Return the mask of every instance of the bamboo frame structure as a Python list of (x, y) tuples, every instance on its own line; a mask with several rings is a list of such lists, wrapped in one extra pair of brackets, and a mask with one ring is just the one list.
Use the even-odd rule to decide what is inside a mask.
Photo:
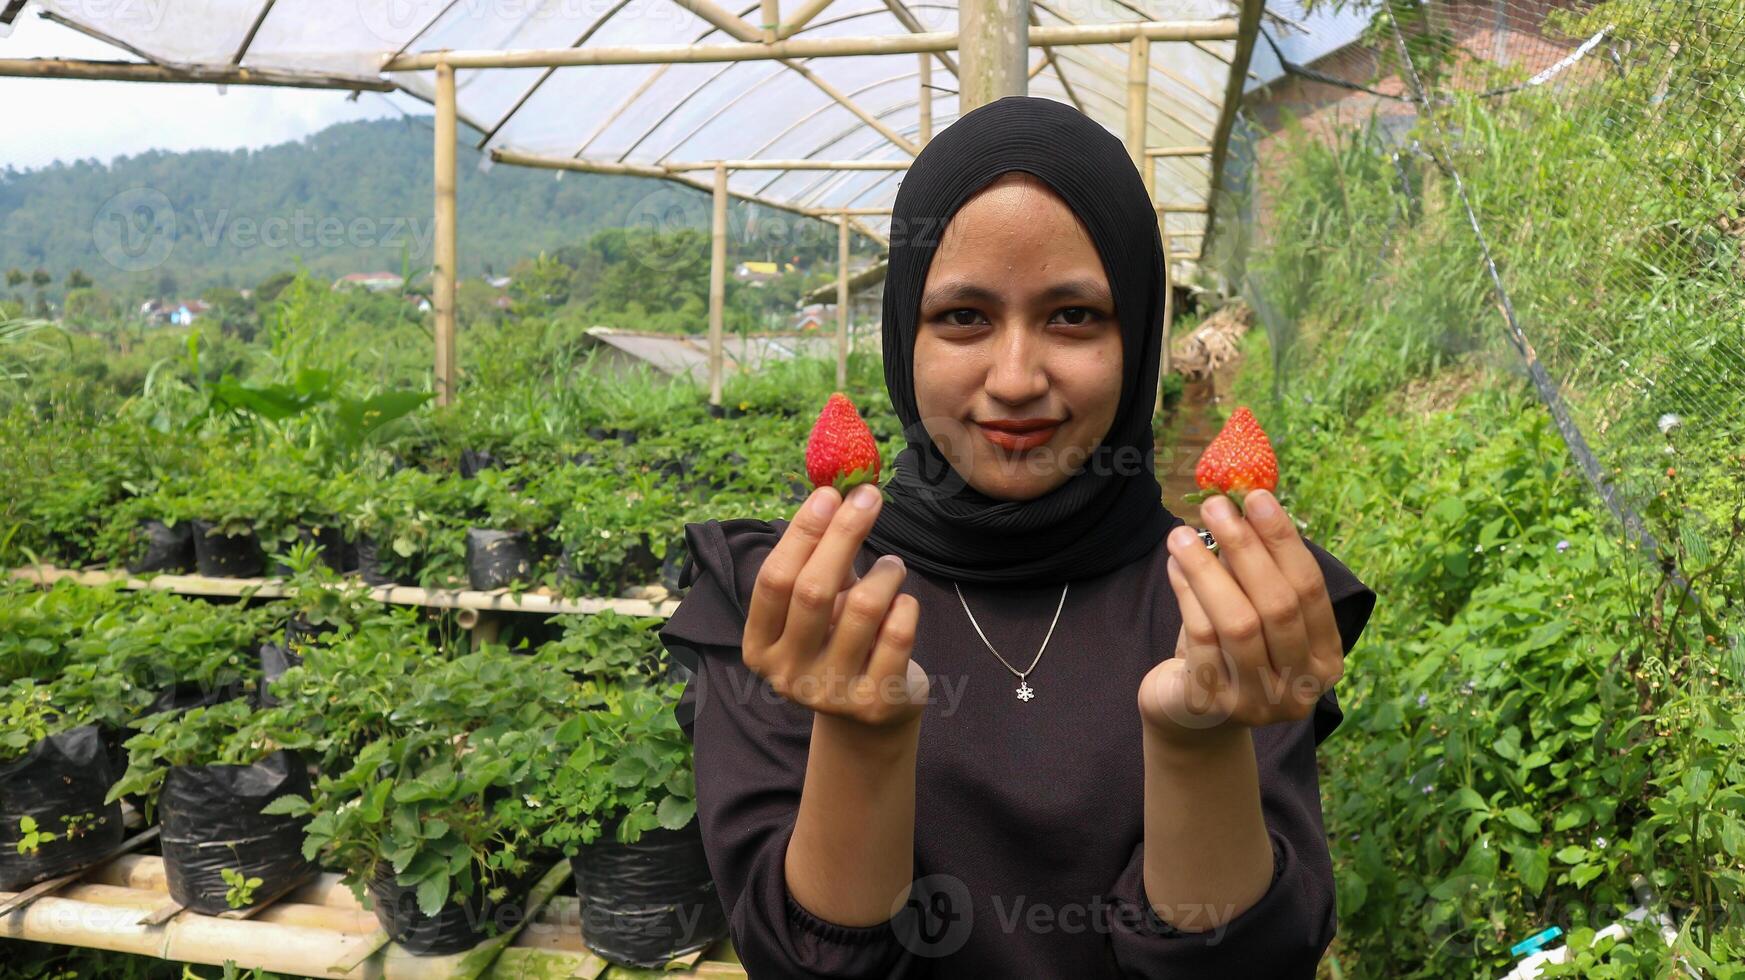
[(456, 176), (456, 128), (455, 78), (453, 68), (445, 64), (437, 66), (437, 102), (434, 129), (434, 179), (433, 306), (435, 345), (434, 386), (438, 405), (449, 405), (455, 398), (455, 337), (457, 281)]
[(48, 58), (0, 59), (0, 77), (45, 78), (179, 84), (206, 84), (394, 92), (397, 87), (392, 81), (359, 79), (346, 76), (246, 68), (233, 65), (226, 67), (200, 66), (178, 67), (142, 62)]
[(723, 360), (722, 339), (724, 316), (727, 207), (727, 169), (724, 163), (716, 162), (713, 173), (712, 197), (711, 261), (709, 289), (708, 337), (709, 405), (721, 405)]
[[(501, 51), (461, 50), (401, 54), (385, 60), (380, 70), (389, 73), (432, 70), (441, 61), (457, 69), (559, 67), (595, 65), (667, 64), (862, 56), (954, 51), (960, 48), (958, 32), (944, 31), (919, 34), (780, 40), (772, 44), (752, 43), (680, 45), (630, 45)], [(1172, 42), (1238, 40), (1239, 23), (1231, 18), (1199, 21), (1142, 21), (1108, 24), (1046, 26), (1027, 30), (1029, 45), (1062, 46), (1124, 43), (1140, 33), (1151, 40)]]
[(838, 390), (847, 386), (848, 327), (849, 283), (848, 269), (850, 252), (849, 215), (844, 211), (838, 215), (837, 345), (836, 384)]

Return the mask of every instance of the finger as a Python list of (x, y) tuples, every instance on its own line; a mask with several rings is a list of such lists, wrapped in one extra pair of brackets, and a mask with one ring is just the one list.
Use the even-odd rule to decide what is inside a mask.
[(1310, 670), (1309, 642), (1296, 591), (1279, 568), (1262, 536), (1225, 496), (1209, 498), (1201, 508), (1201, 516), (1218, 540), (1221, 557), (1260, 618), (1270, 669), (1276, 677), (1286, 680), (1304, 675)]
[(744, 632), (745, 646), (765, 649), (780, 640), (787, 617), (794, 586), (801, 571), (828, 527), (841, 502), (839, 493), (833, 487), (822, 487), (815, 490), (798, 509), (784, 533), (766, 557), (755, 581)]
[(929, 687), (925, 672), (918, 670), (911, 658), (917, 632), (920, 607), (919, 602), (911, 595), (900, 593), (894, 597), (887, 615), (882, 623), (867, 665), (866, 675), (883, 697), (890, 697), (900, 690), (909, 701), (925, 696)]
[(876, 486), (864, 485), (855, 488), (838, 508), (795, 580), (782, 633), (783, 642), (793, 644), (792, 648), (814, 656), (823, 651), (832, 625), (831, 616), (846, 577), (853, 574), (853, 560), (873, 524), (883, 499)]
[(1178, 655), (1184, 662), (1182, 683), (1188, 685), (1185, 701), (1194, 712), (1204, 714), (1212, 711), (1220, 694), (1226, 689), (1231, 680), (1225, 658), (1220, 647), (1217, 633), (1176, 560), (1172, 557), (1165, 563), (1169, 579), (1177, 598), (1182, 621), (1181, 633), (1178, 639)]
[(1265, 648), (1265, 639), (1259, 616), (1229, 571), (1207, 550), (1194, 530), (1184, 525), (1171, 532), (1167, 540), (1168, 547), (1189, 587), (1217, 635), (1217, 642), (1226, 661), (1226, 671), (1240, 698), (1246, 700), (1259, 697), (1261, 692), (1270, 689), (1270, 665)]
[(900, 557), (887, 555), (877, 560), (868, 574), (845, 593), (840, 615), (834, 625), (817, 668), (829, 678), (856, 677), (867, 672), (869, 658), (876, 638), (891, 609), (891, 604), (906, 577), (906, 571)]
[(1310, 654), (1320, 668), (1336, 677), (1343, 660), (1343, 645), (1320, 564), (1308, 548), (1290, 517), (1271, 493), (1257, 490), (1244, 499), (1248, 521), (1271, 553), (1281, 573), (1296, 596), (1310, 644)]

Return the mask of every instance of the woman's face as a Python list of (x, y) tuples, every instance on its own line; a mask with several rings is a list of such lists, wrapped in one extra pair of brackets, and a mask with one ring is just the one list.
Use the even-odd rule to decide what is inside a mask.
[(1122, 385), (1122, 340), (1111, 291), (1100, 257), (1078, 217), (1049, 187), (1027, 173), (1013, 172), (998, 179), (966, 202), (948, 223), (929, 268), (921, 299), (913, 360), (917, 406), (928, 436), (968, 484), (989, 497), (1006, 500), (1033, 499), (1066, 481), (1102, 441), (1114, 420)]

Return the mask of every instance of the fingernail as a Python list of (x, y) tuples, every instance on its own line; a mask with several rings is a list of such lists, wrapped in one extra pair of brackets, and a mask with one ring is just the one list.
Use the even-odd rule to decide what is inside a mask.
[(870, 484), (863, 484), (852, 490), (850, 496), (854, 506), (863, 509), (871, 509), (880, 501), (880, 495), (878, 489)]
[(840, 500), (835, 493), (821, 489), (815, 491), (810, 506), (813, 513), (821, 518), (828, 519), (834, 512)]
[(904, 568), (904, 563), (900, 556), (893, 554), (888, 554), (880, 557), (877, 561), (878, 564), (884, 564), (894, 569), (900, 570)]
[(1169, 534), (1168, 546), (1173, 549), (1179, 549), (1186, 548), (1193, 544), (1199, 543), (1199, 538), (1192, 528), (1182, 524)]
[(1270, 519), (1275, 516), (1279, 509), (1276, 499), (1271, 493), (1262, 490), (1253, 492), (1246, 497), (1245, 502), (1246, 510), (1251, 517), (1262, 519)]
[(1216, 495), (1207, 499), (1202, 505), (1202, 512), (1208, 517), (1223, 519), (1235, 516), (1233, 505), (1229, 499), (1221, 495)]

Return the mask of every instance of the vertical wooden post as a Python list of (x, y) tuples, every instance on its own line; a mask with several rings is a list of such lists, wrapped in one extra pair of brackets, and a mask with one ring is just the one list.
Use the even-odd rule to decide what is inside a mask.
[(709, 285), (708, 364), (710, 386), (709, 405), (720, 405), (722, 396), (723, 346), (727, 210), (727, 172), (724, 162), (718, 161), (714, 165), (712, 212), (710, 281)]
[(766, 44), (776, 42), (779, 25), (779, 13), (778, 0), (761, 0), (762, 25), (761, 40)]
[(1009, 95), (1027, 95), (1030, 0), (963, 0), (958, 4), (960, 44), (959, 81), (959, 116), (979, 106)]
[(849, 224), (847, 211), (842, 211), (837, 215), (838, 231), (837, 339), (836, 388), (841, 389), (846, 388), (847, 378), (848, 327), (849, 279)]
[(918, 94), (919, 127), (916, 142), (918, 146), (924, 146), (930, 141), (932, 133), (932, 73), (933, 55), (927, 52), (921, 52), (919, 56)]
[[(1149, 58), (1150, 40), (1142, 35), (1137, 35), (1129, 41), (1126, 137), (1129, 151), (1135, 166), (1144, 177), (1151, 168), (1145, 154), (1150, 63)], [(1149, 190), (1153, 183), (1149, 177), (1146, 181)]]
[(439, 405), (451, 405), (455, 396), (455, 336), (457, 253), (456, 218), (456, 106), (454, 69), (444, 61), (436, 67), (436, 92), (434, 134), (434, 205), (433, 306), (435, 326), (435, 378), (436, 400)]

